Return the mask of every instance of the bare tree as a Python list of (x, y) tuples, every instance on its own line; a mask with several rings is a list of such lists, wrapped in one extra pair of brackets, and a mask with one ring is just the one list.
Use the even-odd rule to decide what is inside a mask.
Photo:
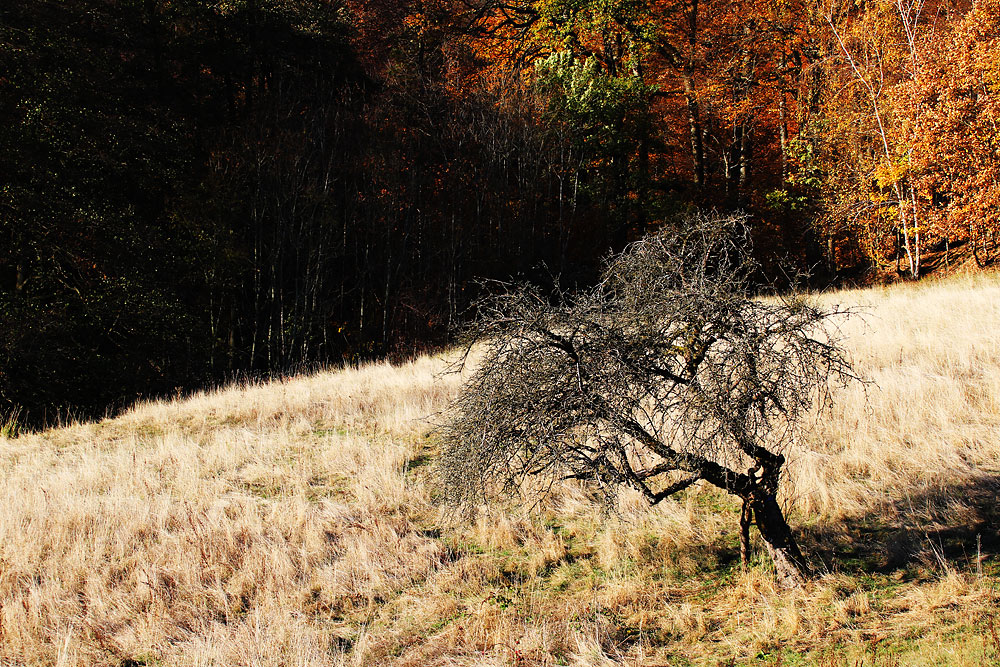
[(841, 310), (820, 308), (801, 299), (753, 298), (743, 219), (699, 214), (685, 221), (680, 231), (646, 237), (609, 261), (602, 284), (584, 294), (549, 293), (527, 286), (509, 286), (480, 305), (480, 317), (472, 337), (484, 348), (481, 361), (448, 413), (441, 432), (445, 445), (439, 471), (448, 500), (467, 505), (495, 492), (516, 493), (529, 477), (546, 481), (574, 478), (593, 482), (609, 501), (617, 487), (632, 487), (654, 504), (703, 480), (742, 499), (741, 556), (747, 559), (750, 527), (755, 522), (781, 579), (793, 583), (810, 574), (777, 498), (786, 449), (810, 409), (828, 404), (830, 383), (855, 377), (834, 336), (823, 323)]

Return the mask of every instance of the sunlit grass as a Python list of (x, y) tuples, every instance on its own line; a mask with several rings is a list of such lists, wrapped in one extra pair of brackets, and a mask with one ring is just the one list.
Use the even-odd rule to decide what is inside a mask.
[(624, 493), (615, 514), (608, 514), (578, 486), (558, 487), (539, 509), (485, 508), (467, 521), (440, 513), (432, 473), (435, 447), (428, 420), (460, 386), (440, 356), (397, 367), (379, 364), (252, 386), (236, 386), (186, 399), (140, 405), (119, 418), (0, 440), (0, 665), (661, 665), (665, 664), (996, 665), (1000, 650), (990, 625), (997, 611), (997, 480), (1000, 475), (1000, 277), (983, 276), (822, 295), (818, 298), (858, 306), (864, 314), (841, 325), (859, 370), (874, 383), (840, 391), (835, 408), (791, 454), (785, 501), (807, 551), (824, 575), (798, 590), (780, 590), (763, 562), (745, 571), (738, 566), (737, 505), (709, 489), (699, 487), (650, 511), (639, 497)]

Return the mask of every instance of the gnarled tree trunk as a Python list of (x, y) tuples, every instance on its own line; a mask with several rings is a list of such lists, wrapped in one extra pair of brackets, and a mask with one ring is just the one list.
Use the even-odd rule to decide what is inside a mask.
[[(750, 513), (759, 530), (768, 552), (774, 564), (779, 581), (788, 586), (798, 585), (811, 575), (811, 571), (784, 516), (775, 494), (756, 489), (745, 501), (745, 507), (749, 507), (749, 512), (745, 509), (743, 514), (744, 522)], [(746, 545), (740, 551), (746, 554)]]

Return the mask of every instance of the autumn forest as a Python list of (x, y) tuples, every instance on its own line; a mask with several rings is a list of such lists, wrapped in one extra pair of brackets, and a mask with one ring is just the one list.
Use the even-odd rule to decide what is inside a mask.
[(304, 367), (408, 355), (444, 343), (465, 317), (485, 278), (586, 286), (599, 274), (603, 257), (699, 208), (747, 214), (763, 283), (784, 286), (797, 279), (817, 286), (907, 279), (963, 261), (986, 267), (1000, 257), (1000, 0), (199, 0), (8, 0), (0, 4), (0, 416), (38, 425), (69, 415), (99, 415), (145, 396), (170, 395), (236, 377), (268, 376)]

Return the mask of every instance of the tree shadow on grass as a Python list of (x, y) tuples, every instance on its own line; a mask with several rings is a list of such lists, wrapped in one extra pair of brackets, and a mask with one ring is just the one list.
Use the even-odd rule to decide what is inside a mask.
[(945, 485), (885, 502), (864, 515), (829, 524), (821, 524), (802, 530), (801, 541), (817, 566), (820, 560), (828, 571), (855, 574), (887, 574), (911, 568), (954, 568), (959, 570), (998, 569), (1000, 563), (1000, 475), (983, 475), (961, 484)]

